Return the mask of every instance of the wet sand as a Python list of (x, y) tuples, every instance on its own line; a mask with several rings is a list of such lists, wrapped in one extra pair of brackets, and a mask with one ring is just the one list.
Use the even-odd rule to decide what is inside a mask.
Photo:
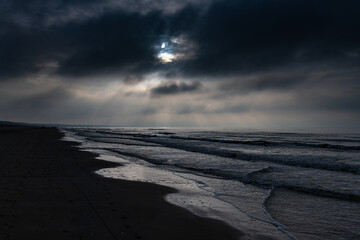
[(116, 164), (95, 159), (96, 155), (88, 152), (79, 151), (76, 143), (60, 141), (62, 135), (56, 128), (48, 128), (0, 126), (0, 239), (107, 239), (167, 239), (201, 239), (212, 240), (241, 239), (243, 234), (220, 221), (196, 216), (187, 210), (170, 204), (164, 200), (164, 195), (175, 192), (174, 189), (152, 184), (103, 178), (93, 172), (97, 170), (116, 166)]

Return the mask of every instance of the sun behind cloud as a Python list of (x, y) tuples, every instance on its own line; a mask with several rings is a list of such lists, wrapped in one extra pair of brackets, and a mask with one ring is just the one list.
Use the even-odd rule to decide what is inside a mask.
[(166, 52), (161, 52), (163, 53), (159, 53), (158, 56), (158, 57), (162, 63), (168, 63), (173, 62), (176, 58), (176, 56), (170, 53)]

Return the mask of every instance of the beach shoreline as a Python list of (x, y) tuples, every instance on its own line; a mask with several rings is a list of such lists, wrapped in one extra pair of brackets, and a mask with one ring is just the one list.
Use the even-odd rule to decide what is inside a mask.
[(105, 178), (94, 173), (97, 170), (117, 166), (118, 164), (97, 160), (97, 154), (81, 151), (77, 147), (79, 143), (62, 141), (63, 134), (56, 128), (24, 127), (17, 126), (0, 126), (0, 239), (157, 239), (240, 239), (243, 234), (239, 231), (218, 220), (199, 217), (187, 210), (171, 204), (165, 201), (164, 196), (177, 190), (154, 184), (128, 181)]

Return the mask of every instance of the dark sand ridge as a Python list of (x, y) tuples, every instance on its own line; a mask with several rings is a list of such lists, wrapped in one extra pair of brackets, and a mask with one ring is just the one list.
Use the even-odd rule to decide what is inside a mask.
[(95, 174), (94, 170), (116, 166), (116, 164), (95, 159), (96, 155), (91, 153), (79, 151), (76, 147), (76, 143), (60, 141), (61, 134), (56, 128), (41, 128), (0, 126), (0, 239), (104, 239), (164, 239), (168, 240), (177, 239), (213, 239), (220, 240), (241, 238), (242, 233), (217, 220), (198, 217), (187, 210), (168, 203), (164, 200), (164, 195), (176, 191), (170, 188), (152, 184), (118, 180), (104, 178)]

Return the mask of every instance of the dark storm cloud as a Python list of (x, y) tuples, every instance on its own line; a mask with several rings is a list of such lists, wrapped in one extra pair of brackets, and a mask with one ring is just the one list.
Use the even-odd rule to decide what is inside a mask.
[[(13, 23), (4, 22), (0, 20), (0, 80), (16, 77), (20, 77), (28, 74), (35, 73), (41, 70), (44, 63), (58, 59), (62, 51), (66, 51), (66, 46), (67, 42), (62, 37), (58, 38), (59, 33), (52, 33), (48, 31), (44, 31), (39, 29), (28, 29)], [(61, 39), (61, 43), (57, 41)]]
[(105, 1), (95, 0), (75, 0), (71, 1), (67, 0), (34, 0), (30, 1), (24, 0), (0, 0), (0, 9), (1, 19), (15, 22), (21, 25), (29, 27), (35, 25), (40, 26), (50, 24), (58, 24), (68, 20), (81, 19), (94, 15), (94, 13), (103, 11), (105, 6), (107, 6), (110, 1), (104, 0)]
[(201, 84), (199, 82), (189, 83), (183, 82), (179, 83), (173, 82), (169, 82), (171, 83), (166, 83), (162, 84), (159, 86), (151, 89), (151, 92), (152, 96), (170, 95), (177, 94), (192, 92), (199, 90), (201, 88)]
[[(224, 1), (215, 1), (209, 6), (210, 1), (186, 1), (189, 5), (179, 4), (174, 12), (163, 12), (169, 7), (167, 1), (135, 1), (134, 6), (125, 1), (75, 0), (25, 1), (20, 0), (0, 2), (0, 23), (0, 80), (36, 73), (47, 68), (51, 62), (59, 66), (54, 73), (66, 77), (80, 77), (96, 75), (113, 74), (129, 76), (136, 79), (147, 72), (163, 71), (167, 77), (174, 73), (178, 76), (217, 76), (256, 73), (277, 70), (286, 71), (290, 68), (308, 66), (320, 68), (343, 68), (357, 66), (360, 62), (360, 2), (355, 0), (341, 2), (333, 0), (327, 1), (294, 0)], [(160, 64), (156, 57), (161, 41), (184, 35), (186, 40), (182, 45), (173, 43), (175, 52), (186, 55), (171, 64)], [(256, 89), (268, 88), (290, 84), (300, 79), (281, 79), (267, 81), (257, 80), (245, 87)], [(200, 3), (206, 2), (206, 8)]]
[(164, 21), (159, 11), (143, 15), (136, 13), (127, 13), (123, 11), (117, 11), (83, 22), (70, 22), (59, 26), (43, 27), (29, 27), (7, 22), (0, 22), (0, 79), (2, 80), (14, 77), (20, 77), (27, 74), (36, 73), (45, 68), (49, 63), (54, 62), (58, 64), (57, 74), (64, 76), (88, 76), (94, 74), (128, 73), (135, 72), (139, 75), (146, 71), (152, 71), (156, 63), (154, 47), (158, 40), (158, 36), (163, 33)]
[(0, 0), (0, 8), (1, 18), (5, 18), (27, 26), (34, 24), (60, 24), (69, 21), (79, 21), (103, 14), (112, 10), (120, 10), (130, 12), (147, 13), (156, 10), (168, 12), (173, 12), (183, 7), (190, 2), (196, 4), (204, 4), (210, 1), (204, 0), (197, 1), (191, 0), (184, 1), (170, 0), (98, 0), (34, 0), (30, 1), (26, 0)]
[(265, 0), (261, 1), (221, 1), (213, 4), (207, 12), (201, 17), (201, 21), (189, 32), (192, 40), (198, 44), (197, 58), (187, 64), (187, 71), (196, 74), (229, 74), (243, 72), (263, 71), (278, 67), (307, 64), (321, 64), (335, 62), (342, 65), (355, 65), (360, 63), (360, 32), (356, 29), (360, 29), (360, 2), (355, 0), (341, 2), (333, 0), (325, 1), (296, 0), (292, 1), (282, 0)]
[[(28, 74), (35, 74), (42, 70), (46, 69), (48, 65), (56, 65), (55, 74), (67, 77), (79, 77), (95, 75), (118, 74), (133, 79), (139, 79), (143, 74), (159, 70), (165, 66), (160, 66), (156, 55), (162, 40), (178, 35), (182, 32), (184, 28), (194, 21), (196, 14), (193, 7), (188, 7), (172, 15), (166, 14), (161, 11), (152, 11), (145, 13), (130, 11), (121, 8), (107, 9), (77, 21), (71, 18), (67, 21), (59, 21), (51, 25), (46, 24), (47, 20), (58, 7), (60, 12), (69, 11), (82, 5), (85, 1), (30, 1), (18, 1), (12, 2), (3, 2), (1, 12), (5, 13), (0, 18), (0, 80), (24, 76)], [(98, 4), (102, 1), (93, 0), (87, 3), (84, 7)]]
[(61, 62), (58, 73), (62, 75), (83, 75), (117, 73), (122, 71), (127, 72), (136, 72), (140, 74), (145, 71), (147, 72), (152, 71), (156, 63), (154, 47), (158, 40), (159, 35), (163, 33), (165, 25), (160, 12), (155, 12), (150, 14), (144, 15), (134, 13), (116, 12), (92, 20), (84, 23), (66, 26), (66, 31), (73, 36), (75, 49), (74, 53)]

